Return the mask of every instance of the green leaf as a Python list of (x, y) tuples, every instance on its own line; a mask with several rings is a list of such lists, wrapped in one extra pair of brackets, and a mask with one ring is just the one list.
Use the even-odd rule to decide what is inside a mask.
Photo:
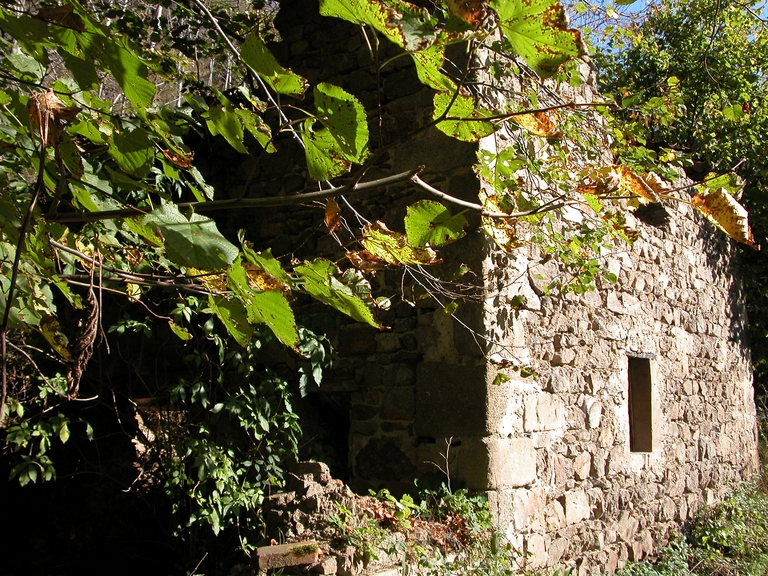
[(579, 32), (574, 29), (567, 29), (567, 17), (564, 9), (557, 0), (491, 0), (490, 6), (498, 12), (500, 29), (513, 50), (523, 58), (540, 76), (545, 78), (555, 74), (559, 66), (571, 58), (577, 57), (583, 53), (583, 47)]
[(493, 385), (498, 386), (510, 380), (509, 376), (501, 372), (499, 372), (494, 379), (493, 384)]
[(278, 93), (302, 97), (308, 86), (307, 80), (289, 70), (282, 67), (268, 49), (259, 35), (255, 33), (249, 36), (241, 48), (241, 60), (264, 80), (273, 89)]
[(146, 130), (142, 128), (136, 128), (132, 130), (120, 132), (114, 134), (110, 143), (109, 152), (118, 164), (122, 170), (138, 178), (143, 178), (148, 175), (154, 161), (155, 147)]
[(328, 180), (346, 173), (351, 163), (341, 151), (338, 142), (326, 127), (316, 131), (313, 128), (314, 120), (307, 120), (304, 124), (301, 136), (305, 146), (305, 154), (310, 177), (316, 180)]
[(59, 145), (59, 150), (62, 161), (67, 170), (73, 177), (78, 179), (82, 177), (84, 173), (83, 163), (78, 148), (73, 141), (71, 136), (67, 133), (63, 133), (60, 138)]
[(104, 42), (102, 57), (105, 65), (115, 79), (127, 98), (136, 109), (148, 108), (152, 103), (156, 92), (155, 84), (147, 79), (148, 71), (147, 67), (128, 47), (124, 39), (118, 37), (109, 41)]
[(253, 329), (248, 321), (245, 307), (241, 301), (236, 299), (230, 300), (222, 296), (216, 296), (210, 295), (208, 302), (210, 310), (222, 321), (228, 332), (241, 346), (246, 347), (249, 343), (253, 334)]
[(287, 300), (281, 291), (273, 290), (259, 290), (251, 286), (247, 272), (240, 262), (235, 262), (227, 272), (228, 285), (242, 301), (246, 308), (248, 322), (253, 323), (265, 323), (282, 343), (292, 348), (297, 347), (299, 338), (293, 312)]
[(235, 112), (240, 119), (243, 125), (268, 153), (274, 153), (276, 149), (272, 141), (272, 134), (270, 128), (259, 116), (248, 110), (242, 109), (236, 109)]
[(453, 217), (445, 206), (436, 201), (424, 200), (412, 205), (408, 206), (405, 221), (405, 227), (408, 243), (412, 246), (428, 246), (436, 247), (457, 240), (465, 235), (463, 228), (468, 225), (466, 219), (461, 213)]
[(475, 142), (495, 132), (496, 128), (491, 122), (483, 121), (483, 117), (494, 115), (490, 111), (477, 108), (473, 97), (460, 94), (454, 99), (455, 92), (440, 92), (434, 95), (434, 106), (433, 119), (437, 119), (444, 115), (456, 118), (461, 118), (461, 120), (445, 120), (438, 123), (437, 128), (449, 136), (468, 142)]
[(311, 262), (307, 262), (296, 267), (295, 271), (304, 282), (303, 289), (314, 298), (329, 305), (356, 320), (378, 328), (379, 326), (366, 302), (354, 294), (352, 290), (341, 282), (336, 276), (336, 266), (331, 262), (324, 259), (317, 259)]
[(70, 431), (66, 421), (62, 422), (58, 430), (58, 434), (59, 438), (62, 443), (66, 443), (70, 437)]
[(67, 69), (71, 72), (72, 76), (79, 87), (83, 90), (89, 90), (98, 88), (99, 80), (96, 68), (93, 63), (83, 59), (63, 49), (59, 49), (58, 53), (61, 57)]
[(695, 187), (699, 193), (713, 192), (723, 188), (730, 194), (738, 199), (744, 186), (744, 181), (736, 174), (731, 172), (726, 174), (718, 175), (715, 173), (708, 173), (706, 177)]
[(192, 336), (186, 329), (172, 321), (169, 321), (169, 326), (173, 333), (182, 340), (185, 341), (191, 340)]
[(270, 248), (257, 254), (247, 243), (243, 243), (243, 252), (248, 262), (252, 263), (273, 276), (285, 284), (289, 284), (290, 280), (288, 276), (277, 259), (272, 256)]
[(213, 135), (219, 134), (224, 137), (231, 146), (237, 151), (245, 154), (247, 151), (243, 143), (243, 127), (240, 118), (230, 106), (213, 106), (209, 109), (207, 125)]
[(743, 109), (741, 104), (736, 104), (735, 105), (728, 107), (723, 110), (723, 115), (729, 120), (734, 122), (739, 120), (745, 116)]
[(85, 137), (93, 143), (99, 145), (103, 145), (109, 143), (105, 133), (99, 129), (100, 125), (98, 121), (92, 118), (84, 118), (81, 114), (76, 122), (67, 127), (67, 132), (73, 134), (78, 134)]
[(18, 50), (15, 50), (6, 56), (7, 61), (24, 80), (28, 80), (36, 83), (40, 81), (45, 74), (46, 68), (34, 58)]
[(185, 218), (175, 205), (167, 204), (150, 213), (141, 220), (143, 224), (157, 226), (164, 238), (164, 244), (168, 258), (178, 265), (209, 271), (221, 269), (234, 262), (239, 253), (238, 249), (221, 235), (214, 221), (194, 213), (189, 219)]
[(410, 53), (415, 64), (418, 77), (423, 84), (439, 91), (455, 91), (456, 87), (455, 82), (441, 72), (444, 59), (445, 46), (439, 44), (435, 44), (426, 49)]
[(52, 45), (48, 38), (48, 24), (41, 20), (28, 17), (17, 17), (6, 11), (0, 8), (0, 28), (5, 33), (13, 37), (26, 52), (31, 55), (39, 62), (44, 65), (48, 65), (48, 58), (46, 48)]
[(395, 23), (398, 16), (398, 8), (408, 4), (404, 2), (381, 2), (374, 0), (320, 0), (320, 15), (336, 17), (361, 25), (367, 24), (380, 32), (393, 42), (402, 47), (406, 47), (406, 40), (402, 31)]
[(348, 160), (357, 163), (362, 163), (368, 154), (367, 145), (369, 136), (365, 110), (357, 98), (338, 87), (327, 83), (319, 83), (314, 90), (315, 102), (320, 120), (328, 129), (333, 137), (338, 143), (338, 147)]

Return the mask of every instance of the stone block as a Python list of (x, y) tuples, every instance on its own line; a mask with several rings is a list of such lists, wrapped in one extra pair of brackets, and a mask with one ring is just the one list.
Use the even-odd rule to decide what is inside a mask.
[(547, 537), (540, 534), (533, 534), (525, 539), (525, 550), (527, 563), (532, 567), (541, 567), (546, 565), (548, 560), (547, 547)]
[(325, 558), (311, 568), (310, 572), (314, 574), (330, 575), (337, 574), (338, 570), (338, 562), (336, 557), (331, 556)]
[(532, 484), (536, 479), (536, 451), (530, 439), (524, 438), (501, 439), (497, 438), (470, 438), (463, 441), (460, 452), (457, 456), (457, 474), (472, 490), (492, 490), (500, 488), (520, 487)]
[(590, 473), (592, 460), (591, 455), (587, 452), (583, 452), (574, 459), (573, 466), (574, 472), (578, 480), (584, 480), (589, 477)]
[(569, 525), (578, 523), (589, 518), (591, 514), (591, 510), (588, 496), (583, 490), (572, 490), (565, 493), (564, 499), (565, 503), (565, 507), (566, 523)]
[(638, 520), (625, 511), (621, 513), (621, 515), (616, 527), (619, 537), (625, 542), (632, 542), (638, 530), (639, 524)]
[(312, 480), (323, 485), (327, 485), (332, 478), (328, 465), (322, 462), (312, 462), (306, 461), (304, 462), (299, 462), (291, 466), (291, 472), (298, 476), (303, 476), (307, 475), (312, 477)]
[(548, 532), (554, 532), (565, 527), (566, 523), (565, 513), (562, 504), (558, 501), (554, 499), (547, 507), (545, 513), (546, 528)]
[(345, 355), (368, 354), (376, 352), (376, 337), (379, 331), (372, 327), (361, 324), (354, 324), (346, 327), (339, 333), (338, 350), (340, 354)]
[(530, 432), (562, 429), (565, 425), (565, 409), (562, 401), (557, 395), (546, 393), (528, 395), (524, 401), (524, 431)]
[(548, 553), (547, 566), (555, 566), (567, 551), (569, 544), (568, 540), (564, 538), (558, 538), (551, 543), (548, 549)]

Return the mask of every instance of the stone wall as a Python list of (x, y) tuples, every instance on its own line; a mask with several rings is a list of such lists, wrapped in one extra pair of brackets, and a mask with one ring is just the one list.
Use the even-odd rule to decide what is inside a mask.
[[(511, 257), (492, 252), (484, 261), (491, 287), (483, 311), (485, 334), (494, 341), (489, 363), (481, 365), (462, 354), (447, 354), (436, 362), (426, 360), (418, 366), (416, 428), (419, 435), (460, 439), (453, 464), (455, 474), (475, 489), (488, 491), (497, 516), (513, 543), (528, 554), (532, 565), (549, 565), (577, 559), (585, 572), (596, 568), (611, 571), (624, 561), (653, 553), (672, 527), (678, 526), (702, 505), (720, 500), (730, 483), (748, 478), (756, 469), (756, 426), (745, 316), (734, 246), (683, 204), (666, 207), (672, 216), (666, 230), (635, 221), (641, 238), (630, 248), (607, 256), (608, 266), (619, 279), (615, 285), (604, 283), (599, 290), (578, 296), (544, 297), (543, 281), (559, 271), (553, 264), (541, 266), (524, 253)], [(630, 357), (646, 358), (651, 368), (653, 445), (651, 451), (631, 452), (628, 375)], [(470, 394), (482, 399), (484, 417), (467, 418), (465, 412), (455, 410)], [(527, 379), (501, 365), (528, 363), (537, 373)], [(525, 308), (514, 310), (508, 302), (519, 293), (527, 298)], [(497, 371), (507, 371), (510, 380), (494, 387)], [(452, 373), (461, 375), (446, 387)]]
[[(451, 316), (432, 299), (401, 302), (379, 316), (386, 330), (355, 324), (320, 309), (303, 316), (333, 340), (338, 356), (318, 395), (342, 395), (349, 407), (348, 471), (333, 470), (357, 490), (386, 487), (397, 493), (411, 490), (413, 478), (449, 474), (452, 483), (487, 493), (499, 522), (532, 565), (577, 564), (581, 573), (614, 569), (625, 561), (650, 554), (701, 505), (718, 501), (730, 483), (747, 478), (756, 468), (756, 426), (744, 311), (734, 246), (683, 204), (668, 205), (669, 223), (658, 228), (631, 217), (640, 239), (631, 246), (603, 256), (619, 282), (579, 296), (545, 296), (544, 283), (560, 272), (554, 263), (542, 265), (535, 248), (522, 248), (511, 257), (495, 249), (473, 220), (467, 238), (441, 251), (446, 263), (434, 270), (437, 277), (464, 263), (475, 272), (474, 295)], [(375, 66), (357, 28), (344, 22), (320, 17), (313, 1), (282, 2), (277, 24), (284, 41), (273, 48), (283, 64), (308, 78), (334, 82), (356, 95), (368, 108), (381, 106), (381, 122), (371, 122), (371, 142), (389, 143), (431, 118), (431, 92), (420, 85), (407, 58), (397, 59), (379, 74), (384, 99), (378, 103)], [(471, 169), (476, 148), (429, 130), (384, 152), (368, 178), (426, 165), (425, 180), (455, 196), (476, 200), (480, 185)], [(323, 206), (263, 211), (255, 223), (247, 214), (230, 215), (230, 229), (246, 228), (257, 249), (271, 245), (276, 256), (339, 255), (339, 244), (322, 229)], [(234, 194), (282, 195), (310, 188), (297, 145), (285, 138), (277, 154), (249, 157), (235, 170), (208, 166)], [(629, 367), (631, 357), (640, 358), (650, 375), (646, 436), (653, 445), (643, 452), (630, 450)], [(407, 205), (424, 196), (402, 184), (353, 200), (362, 218), (401, 222)], [(392, 295), (415, 284), (406, 271), (379, 272), (371, 280), (377, 292)], [(531, 367), (534, 375), (524, 378), (513, 366)], [(522, 308), (511, 305), (518, 294), (526, 297)], [(592, 95), (588, 83), (579, 96), (587, 99)], [(509, 379), (496, 385), (500, 371)]]

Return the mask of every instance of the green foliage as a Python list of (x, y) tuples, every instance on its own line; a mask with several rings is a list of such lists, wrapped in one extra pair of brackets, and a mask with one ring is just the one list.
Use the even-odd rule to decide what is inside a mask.
[[(465, 489), (450, 493), (444, 486), (436, 491), (423, 491), (419, 504), (407, 493), (399, 499), (386, 490), (370, 494), (384, 504), (380, 520), (369, 517), (360, 525), (354, 525), (351, 510), (337, 503), (338, 513), (329, 516), (329, 523), (346, 545), (355, 546), (357, 558), (365, 565), (379, 558), (378, 553), (383, 551), (390, 555), (399, 555), (402, 559), (402, 574), (418, 574), (428, 576), (448, 576), (454, 574), (477, 574), (485, 576), (512, 576), (519, 573), (517, 566), (517, 555), (496, 525), (485, 497), (469, 495)], [(420, 540), (412, 541), (409, 537), (414, 523), (420, 523), (422, 530), (433, 531), (438, 534), (452, 533), (453, 550), (441, 550), (440, 546)]]
[[(435, 92), (432, 120), (391, 141), (374, 143), (368, 135), (382, 109), (328, 82), (311, 82), (281, 65), (268, 46), (274, 38), (267, 10), (229, 11), (209, 3), (140, 3), (130, 9), (105, 1), (64, 0), (61, 5), (0, 6), (0, 75), (0, 257), (0, 339), (24, 358), (0, 397), (0, 426), (16, 459), (12, 473), (24, 484), (56, 476), (49, 449), (84, 426), (67, 410), (87, 387), (94, 402), (131, 393), (88, 376), (87, 368), (110, 307), (123, 307), (106, 334), (106, 344), (167, 334), (185, 349), (185, 370), (170, 382), (155, 382), (152, 396), (166, 402), (169, 416), (147, 453), (156, 457), (159, 480), (176, 506), (177, 533), (192, 539), (201, 524), (215, 533), (237, 525), (243, 549), (251, 547), (258, 524), (258, 507), (266, 487), (280, 483), (283, 463), (295, 455), (300, 426), (290, 401), (292, 382), (302, 393), (320, 381), (329, 357), (328, 340), (299, 326), (293, 303), (314, 299), (354, 319), (379, 328), (367, 273), (384, 265), (417, 268), (442, 261), (434, 248), (462, 238), (467, 220), (436, 201), (422, 201), (408, 208), (403, 234), (375, 221), (358, 230), (339, 228), (342, 216), (326, 206), (326, 225), (330, 233), (347, 233), (348, 263), (307, 256), (305, 261), (277, 260), (269, 249), (255, 250), (244, 231), (235, 239), (208, 214), (216, 210), (324, 199), (365, 186), (370, 190), (412, 180), (444, 201), (458, 201), (417, 179), (414, 171), (367, 182), (363, 176), (386, 169), (385, 151), (434, 127), (453, 138), (474, 143), (503, 129), (511, 138), (508, 148), (480, 153), (476, 170), (485, 184), (478, 204), (458, 203), (483, 214), (483, 227), (501, 248), (512, 251), (523, 242), (540, 244), (547, 257), (557, 257), (570, 275), (550, 288), (586, 292), (598, 278), (613, 280), (601, 267), (599, 253), (614, 242), (628, 240), (620, 214), (632, 190), (603, 195), (592, 175), (610, 172), (600, 151), (605, 142), (596, 117), (539, 90), (539, 76), (580, 83), (569, 62), (583, 52), (577, 31), (566, 28), (562, 7), (554, 0), (491, 2), (492, 18), (481, 12), (455, 14), (442, 2), (427, 9), (402, 1), (322, 0), (319, 13), (361, 25), (379, 78), (391, 61), (378, 62), (379, 41), (414, 63), (419, 80)], [(230, 148), (231, 155), (274, 153), (281, 133), (303, 148), (307, 174), (321, 190), (296, 197), (237, 198), (207, 181), (193, 154), (201, 140)], [(467, 558), (477, 573), (502, 573), (501, 545), (479, 503), (457, 492), (439, 499), (478, 530), (467, 532), (488, 552)], [(509, 102), (494, 102), (477, 86), (498, 83), (511, 74), (522, 80)], [(444, 56), (459, 43), (468, 57), (493, 55), (486, 77)], [(285, 348), (298, 372), (269, 366), (260, 355), (275, 343)], [(749, 116), (721, 98), (717, 109), (725, 122), (745, 123)], [(680, 103), (666, 95), (649, 105), (662, 118)], [(630, 147), (639, 127), (616, 139)], [(402, 499), (395, 506), (402, 515), (417, 510)], [(351, 181), (329, 182), (354, 170)]]
[(747, 483), (738, 487), (721, 503), (710, 509), (705, 509), (690, 521), (678, 540), (662, 551), (657, 562), (651, 563), (646, 561), (632, 564), (616, 573), (620, 576), (706, 576), (713, 574), (729, 574), (747, 576), (758, 576), (766, 573), (768, 565), (768, 496), (758, 485)]
[[(768, 129), (767, 86), (764, 80), (768, 69), (768, 38), (764, 23), (759, 17), (763, 6), (759, 3), (706, 0), (690, 2), (664, 0), (656, 5), (640, 23), (607, 29), (608, 37), (595, 57), (604, 91), (614, 93), (626, 110), (618, 116), (614, 131), (621, 154), (628, 155), (634, 163), (685, 161), (703, 178), (711, 171), (721, 174), (734, 169), (744, 180), (743, 202), (751, 215), (756, 243), (765, 245), (768, 234), (766, 212), (768, 189), (766, 185), (768, 149), (764, 134)], [(768, 384), (768, 346), (768, 291), (764, 282), (768, 265), (763, 252), (744, 250), (743, 254), (750, 333), (757, 390), (763, 395)]]
[(430, 246), (437, 247), (456, 240), (464, 236), (464, 229), (467, 225), (466, 219), (462, 214), (454, 215), (441, 203), (433, 201), (421, 201), (408, 207), (404, 223), (408, 244), (412, 246)]

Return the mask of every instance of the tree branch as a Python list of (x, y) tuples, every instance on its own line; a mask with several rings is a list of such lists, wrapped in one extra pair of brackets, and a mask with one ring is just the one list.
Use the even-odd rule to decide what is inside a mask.
[(551, 211), (571, 205), (579, 204), (579, 202), (560, 202), (556, 199), (545, 204), (537, 208), (526, 211), (508, 213), (487, 211), (484, 206), (457, 198), (447, 194), (431, 186), (419, 178), (418, 175), (414, 175), (411, 179), (416, 185), (431, 194), (451, 203), (479, 212), (481, 216), (500, 219), (519, 218), (534, 215)]
[[(315, 200), (323, 200), (344, 194), (369, 191), (409, 180), (424, 168), (423, 167), (367, 182), (349, 184), (315, 192), (268, 198), (252, 198), (195, 202), (187, 202), (175, 204), (181, 210), (192, 210), (197, 213), (206, 213), (221, 210), (244, 209), (286, 206), (299, 204)], [(51, 221), (60, 223), (89, 222), (135, 217), (148, 214), (148, 212), (136, 207), (125, 209), (85, 213), (69, 213), (57, 214)]]

